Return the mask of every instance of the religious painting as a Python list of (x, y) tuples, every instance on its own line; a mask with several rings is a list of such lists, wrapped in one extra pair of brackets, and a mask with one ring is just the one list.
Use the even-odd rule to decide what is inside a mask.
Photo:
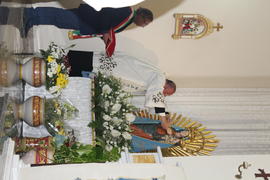
[(180, 115), (175, 114), (171, 115), (172, 124), (169, 135), (166, 129), (161, 128), (161, 122), (158, 116), (150, 114), (146, 111), (136, 112), (136, 118), (131, 127), (132, 131), (131, 152), (135, 153), (144, 152), (156, 152), (158, 145), (161, 149), (163, 157), (174, 156), (181, 156), (204, 155), (209, 155), (210, 152), (214, 150), (217, 145), (218, 141), (215, 135), (211, 135), (212, 131), (207, 131), (205, 127), (202, 127), (202, 124)]
[(172, 36), (173, 39), (198, 39), (209, 34), (213, 32), (214, 28), (215, 29), (218, 31), (224, 27), (219, 24), (218, 22), (217, 25), (215, 25), (207, 18), (201, 15), (197, 14), (174, 14), (175, 20), (175, 32)]
[(203, 32), (205, 28), (205, 25), (204, 25), (202, 20), (194, 18), (185, 18), (184, 20), (183, 18), (182, 30), (182, 34), (191, 35), (197, 35)]

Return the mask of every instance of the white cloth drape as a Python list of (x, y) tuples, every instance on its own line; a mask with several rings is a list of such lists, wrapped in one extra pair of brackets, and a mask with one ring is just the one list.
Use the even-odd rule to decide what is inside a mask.
[[(70, 77), (68, 86), (63, 90), (62, 95), (64, 97), (67, 99), (79, 110), (78, 117), (75, 118), (71, 120), (68, 120), (64, 121), (65, 123), (66, 128), (75, 130), (75, 135), (78, 141), (85, 144), (92, 144), (93, 137), (92, 136), (92, 129), (88, 127), (89, 122), (90, 124), (91, 118), (91, 81), (89, 78), (75, 77)], [(53, 98), (53, 96), (46, 91), (45, 86), (44, 86), (37, 88), (31, 86), (27, 84), (26, 83), (25, 92), (25, 99), (26, 99), (32, 96), (39, 96), (49, 98)], [(33, 130), (32, 128), (30, 133), (33, 134)], [(40, 132), (39, 129), (35, 129), (39, 132), (36, 133)], [(24, 131), (28, 131), (25, 128)], [(24, 135), (27, 136), (27, 134)]]
[[(220, 141), (217, 148), (211, 155), (250, 154), (263, 154), (270, 153), (270, 88), (189, 88), (179, 88), (173, 96), (167, 98), (168, 106), (168, 110), (171, 112), (176, 112), (192, 119), (200, 122), (215, 134)], [(143, 96), (138, 96), (133, 99), (134, 104), (143, 109)]]

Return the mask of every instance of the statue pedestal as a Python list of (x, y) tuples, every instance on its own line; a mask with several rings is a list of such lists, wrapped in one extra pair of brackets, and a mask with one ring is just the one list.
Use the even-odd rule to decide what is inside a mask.
[(161, 150), (161, 149), (158, 145), (157, 150), (157, 152), (153, 153), (130, 153), (126, 148), (124, 152), (121, 152), (121, 158), (119, 160), (120, 163), (163, 163), (164, 161)]

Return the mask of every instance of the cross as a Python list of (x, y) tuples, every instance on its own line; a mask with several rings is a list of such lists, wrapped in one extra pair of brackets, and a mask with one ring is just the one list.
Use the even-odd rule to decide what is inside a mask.
[(270, 174), (269, 173), (265, 173), (264, 169), (258, 169), (260, 172), (260, 174), (255, 173), (255, 178), (259, 177), (263, 177), (264, 179), (265, 180), (269, 180), (268, 177), (270, 177)]
[(220, 23), (217, 23), (217, 25), (212, 27), (217, 29), (218, 32), (220, 29), (223, 29), (223, 25), (220, 25)]

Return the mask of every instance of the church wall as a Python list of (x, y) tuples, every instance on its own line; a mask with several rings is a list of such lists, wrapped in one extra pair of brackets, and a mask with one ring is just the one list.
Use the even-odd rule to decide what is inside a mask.
[(255, 178), (255, 174), (261, 174), (258, 169), (263, 169), (266, 174), (270, 172), (269, 164), (270, 156), (268, 155), (251, 155), (247, 156), (241, 155), (236, 156), (211, 156), (189, 157), (165, 158), (165, 164), (175, 164), (176, 161), (182, 168), (186, 176), (186, 180), (196, 180), (200, 179), (207, 180), (235, 180), (240, 178), (235, 178), (235, 175), (239, 174), (238, 168), (244, 161), (251, 165), (246, 169), (240, 166), (240, 171), (242, 171), (242, 178), (240, 179), (247, 180), (261, 180), (264, 178), (260, 177)]
[[(152, 9), (156, 15), (155, 21), (145, 28), (131, 28), (117, 35), (117, 50), (126, 52), (132, 55), (142, 57), (146, 60), (159, 65), (167, 74), (170, 78), (175, 79), (179, 87), (270, 87), (270, 73), (269, 68), (270, 64), (269, 57), (270, 23), (269, 19), (270, 15), (270, 0), (261, 0), (257, 1), (251, 0), (228, 0), (224, 1), (208, 0), (203, 1), (197, 0), (170, 0), (170, 2), (161, 0), (153, 1), (149, 0), (140, 4), (140, 6)], [(219, 22), (225, 27), (219, 32), (215, 32), (204, 38), (197, 40), (173, 40), (171, 37), (174, 31), (174, 13), (198, 13), (203, 15), (215, 22)], [(77, 48), (87, 50), (92, 49), (99, 50), (105, 47), (99, 39), (91, 40), (81, 40), (77, 41)]]
[[(166, 166), (162, 164), (131, 164), (109, 163), (88, 163), (86, 164), (76, 164), (56, 165), (36, 167), (22, 168), (20, 174), (21, 180), (37, 180), (35, 179), (44, 180), (48, 180), (48, 174), (50, 180), (103, 180), (116, 179), (119, 177), (123, 177), (132, 179), (145, 180), (149, 180), (153, 178), (163, 179), (170, 180), (174, 180), (178, 179), (185, 180), (185, 176), (181, 168), (174, 166)], [(160, 178), (165, 177), (166, 178)]]
[(107, 179), (108, 177), (115, 178), (120, 176), (125, 177), (130, 177), (144, 179), (151, 177), (160, 177), (164, 175), (166, 176), (166, 180), (196, 180), (200, 179), (215, 180), (219, 180), (238, 179), (234, 176), (239, 174), (238, 167), (245, 162), (250, 165), (245, 169), (241, 166), (239, 170), (242, 171), (242, 180), (259, 180), (264, 178), (260, 177), (255, 178), (255, 174), (261, 174), (258, 169), (262, 169), (269, 176), (270, 169), (269, 166), (270, 155), (239, 155), (237, 156), (208, 156), (186, 157), (169, 157), (162, 159), (164, 160), (163, 164), (134, 164), (112, 163), (107, 164), (101, 163), (97, 164), (93, 163), (83, 164), (51, 165), (36, 167), (26, 167), (21, 169), (19, 176), (21, 180), (48, 180), (48, 173), (51, 180), (56, 180), (60, 179), (71, 180), (78, 178), (82, 180), (91, 179), (96, 180)]

